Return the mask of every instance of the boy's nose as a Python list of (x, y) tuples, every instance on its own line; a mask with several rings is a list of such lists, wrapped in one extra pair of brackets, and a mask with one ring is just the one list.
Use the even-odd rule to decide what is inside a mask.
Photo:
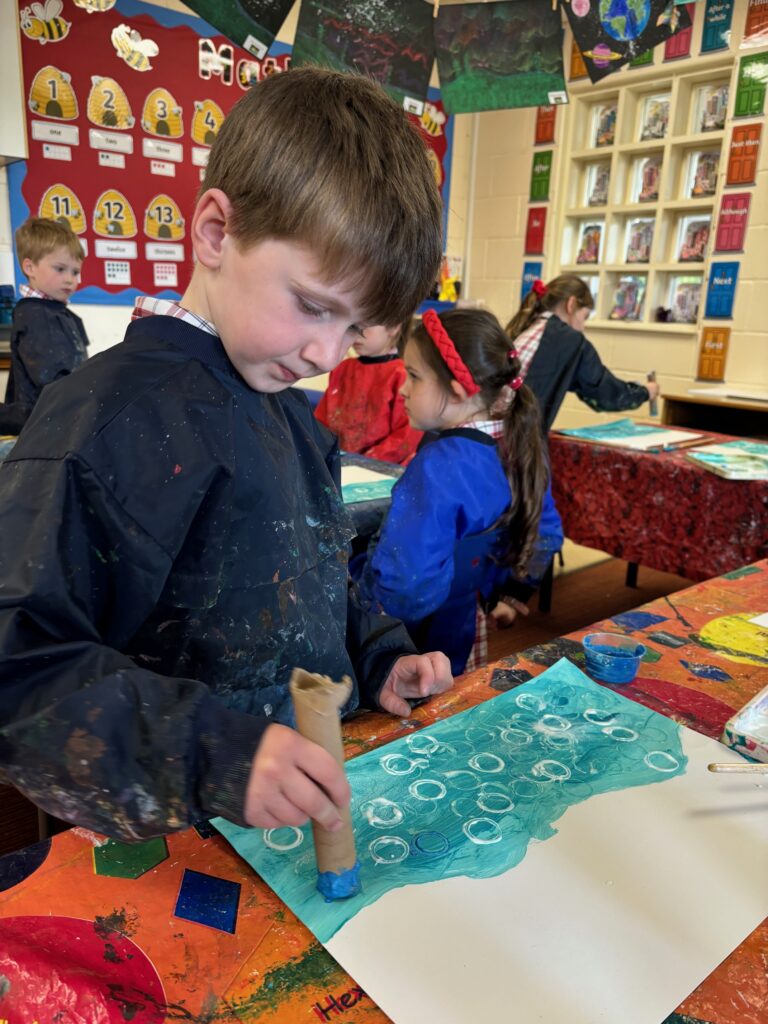
[(329, 372), (337, 366), (344, 356), (350, 344), (348, 332), (336, 330), (319, 333), (302, 348), (301, 354), (303, 358), (314, 365), (320, 373)]

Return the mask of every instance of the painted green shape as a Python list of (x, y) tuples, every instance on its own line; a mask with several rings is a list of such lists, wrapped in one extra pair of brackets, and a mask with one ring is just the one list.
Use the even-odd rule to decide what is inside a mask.
[(651, 65), (654, 63), (654, 56), (653, 49), (649, 49), (635, 57), (629, 62), (628, 67), (635, 68)]
[(723, 574), (723, 578), (731, 580), (737, 579), (763, 571), (759, 567), (753, 566), (746, 566), (727, 573)]
[(740, 61), (737, 88), (734, 107), (734, 117), (759, 115), (763, 113), (765, 100), (766, 84), (768, 77), (768, 54), (761, 53), (753, 55), (742, 57)]
[(530, 200), (548, 200), (553, 158), (553, 150), (541, 152), (534, 152), (531, 172), (530, 195)]
[(513, 869), (528, 855), (535, 856), (536, 845), (557, 835), (555, 824), (572, 807), (600, 794), (660, 783), (686, 772), (680, 727), (673, 721), (594, 682), (564, 658), (543, 674), (470, 709), (347, 762), (346, 769), (352, 791), (351, 809), (363, 891), (348, 899), (325, 903), (316, 890), (317, 866), (309, 828), (243, 829), (218, 817), (211, 822), (321, 941), (327, 942), (346, 921), (390, 891), (405, 886), (437, 882), (454, 877), (489, 878)]
[(657, 651), (649, 647), (646, 647), (646, 652), (642, 659), (642, 663), (655, 663), (661, 659), (661, 654)]
[(155, 867), (168, 857), (166, 840), (160, 837), (136, 844), (110, 840), (105, 844), (94, 849), (94, 862), (95, 874), (110, 877), (136, 879)]
[(242, 999), (231, 997), (227, 1005), (229, 1011), (236, 1017), (245, 1021), (263, 1020), (277, 1006), (308, 988), (318, 990), (339, 981), (340, 967), (324, 948), (314, 942), (305, 953), (267, 971), (258, 990)]

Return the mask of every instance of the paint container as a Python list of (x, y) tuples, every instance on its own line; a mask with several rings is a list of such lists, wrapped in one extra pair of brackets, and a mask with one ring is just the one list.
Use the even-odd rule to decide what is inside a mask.
[(646, 647), (629, 636), (605, 632), (589, 634), (583, 638), (587, 673), (594, 679), (614, 684), (623, 684), (631, 682), (635, 677), (642, 659), (646, 652)]

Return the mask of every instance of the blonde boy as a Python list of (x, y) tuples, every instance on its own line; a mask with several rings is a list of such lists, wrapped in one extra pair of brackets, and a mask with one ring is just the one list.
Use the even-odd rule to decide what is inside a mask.
[(11, 363), (4, 404), (0, 405), (0, 433), (18, 434), (31, 412), (44, 386), (76, 369), (87, 357), (88, 339), (81, 319), (66, 306), (79, 283), (84, 251), (77, 237), (66, 223), (48, 219), (31, 217), (15, 233), (17, 257), (29, 284), (20, 286), (22, 298), (14, 308), (11, 348)]
[(216, 813), (259, 828), (301, 824), (309, 816), (334, 829), (349, 795), (344, 774), (326, 753), (294, 732), (286, 683), (294, 665), (357, 681), (348, 711), (360, 702), (405, 716), (409, 700), (448, 688), (453, 681), (443, 654), (418, 656), (399, 621), (365, 614), (348, 582), (346, 555), (352, 531), (337, 490), (338, 450), (293, 382), (331, 369), (366, 325), (401, 322), (429, 290), (440, 258), (440, 203), (423, 145), (400, 109), (376, 86), (364, 79), (308, 67), (264, 80), (235, 105), (217, 137), (189, 230), (197, 264), (180, 305), (139, 299), (125, 340), (43, 397), (39, 413), (0, 471), (0, 772), (46, 811), (121, 838), (162, 834)]

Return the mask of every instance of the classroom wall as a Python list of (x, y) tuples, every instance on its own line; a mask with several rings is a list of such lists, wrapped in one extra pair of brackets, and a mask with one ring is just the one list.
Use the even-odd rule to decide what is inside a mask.
[[(476, 162), (473, 189), (468, 199), (471, 228), (469, 275), (462, 294), (486, 304), (504, 323), (519, 305), (522, 267), (525, 257), (523, 253), (534, 137), (535, 109), (481, 113), (476, 119)], [(768, 144), (763, 137), (756, 185), (750, 188), (752, 200), (745, 254), (734, 254), (741, 262), (726, 370), (728, 385), (768, 388), (768, 342), (762, 296), (768, 283), (768, 266), (765, 259), (768, 243)], [(586, 330), (606, 365), (621, 378), (644, 380), (646, 370), (656, 368), (663, 391), (683, 392), (695, 382), (699, 348), (698, 336), (673, 336), (643, 331), (642, 335), (608, 328), (590, 330)], [(555, 151), (544, 258), (544, 279), (557, 275), (560, 246), (555, 213), (557, 183), (563, 170), (563, 145), (571, 112), (567, 106), (558, 109), (555, 145)], [(596, 422), (596, 415), (570, 393), (555, 424), (559, 426), (579, 426)], [(749, 0), (736, 0), (732, 26), (731, 48), (736, 60), (757, 50), (738, 50)], [(697, 3), (691, 54), (699, 54), (704, 2)], [(692, 56), (684, 61), (686, 71), (695, 70), (697, 58)], [(570, 63), (570, 36), (566, 32), (566, 74)], [(726, 123), (724, 154), (730, 140), (731, 118)], [(633, 415), (648, 415), (646, 405)], [(625, 71), (616, 73), (617, 85), (622, 74), (638, 74)], [(590, 88), (579, 81), (573, 88)], [(609, 419), (612, 413), (598, 418)]]
[[(535, 109), (526, 109), (455, 116), (447, 252), (463, 257), (463, 297), (483, 303), (505, 322), (519, 304), (524, 237), (533, 149)], [(747, 249), (742, 257), (726, 373), (729, 385), (768, 386), (768, 352), (760, 292), (768, 283), (768, 270), (762, 257), (768, 237), (768, 142), (761, 147), (758, 182), (753, 190)], [(606, 364), (623, 379), (643, 379), (646, 370), (655, 367), (664, 390), (684, 390), (694, 382), (698, 355), (697, 338), (629, 334), (607, 328), (588, 332)], [(130, 306), (72, 305), (83, 319), (95, 353), (121, 340), (130, 314)], [(569, 112), (567, 105), (558, 110), (551, 207), (545, 243), (544, 276), (557, 274), (554, 206)], [(0, 280), (12, 280), (12, 243), (4, 168), (0, 168)], [(562, 426), (595, 422), (595, 414), (569, 394), (557, 423)], [(732, 44), (735, 54), (745, 18), (748, 0), (736, 0)], [(300, 5), (295, 3), (277, 39), (292, 44)], [(704, 3), (700, 3), (691, 53), (698, 53)], [(190, 10), (177, 0), (157, 0), (156, 5), (190, 14)], [(309, 387), (325, 387), (326, 376), (305, 382)], [(566, 69), (569, 63), (570, 37), (566, 32)], [(695, 68), (696, 56), (685, 61), (687, 70)], [(15, 112), (23, 125), (23, 108)]]

